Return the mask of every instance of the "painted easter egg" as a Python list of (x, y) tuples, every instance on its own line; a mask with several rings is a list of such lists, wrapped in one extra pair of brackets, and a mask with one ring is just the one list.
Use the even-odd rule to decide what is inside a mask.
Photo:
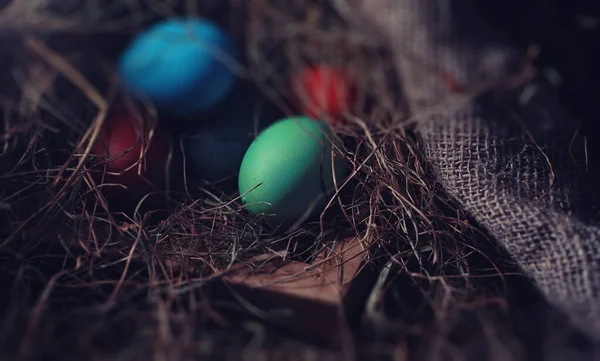
[(186, 163), (196, 177), (211, 182), (216, 182), (236, 175), (246, 150), (253, 140), (254, 135), (249, 127), (236, 127), (234, 123), (232, 126), (213, 127), (205, 130), (198, 134), (185, 139), (184, 143), (186, 158)]
[(186, 158), (186, 164), (192, 174), (197, 178), (211, 182), (215, 182), (236, 176), (239, 170), (244, 154), (254, 139), (256, 134), (282, 116), (281, 111), (276, 107), (264, 99), (253, 85), (242, 83), (227, 97), (226, 101), (202, 116), (201, 126), (191, 135), (184, 138), (184, 146)]
[[(167, 171), (167, 165), (169, 150), (169, 138), (158, 128), (149, 141), (144, 131), (142, 120), (138, 117), (123, 111), (107, 118), (92, 149), (92, 154), (95, 162), (99, 163), (101, 171), (96, 173), (97, 178), (106, 184), (120, 184), (125, 186), (135, 193), (140, 194), (149, 192), (156, 188), (160, 189), (164, 187)], [(109, 187), (111, 191), (121, 191), (123, 187)], [(146, 149), (143, 160), (141, 160), (143, 149)]]
[(204, 19), (185, 19), (170, 19), (159, 22), (136, 37), (121, 56), (118, 66), (118, 71), (125, 86), (130, 91), (151, 101), (160, 109), (178, 116), (189, 116), (212, 107), (221, 101), (233, 88), (236, 78), (231, 69), (231, 61), (238, 57), (234, 42), (220, 29), (214, 24)]
[(318, 119), (325, 119), (334, 123), (338, 122), (342, 114), (350, 109), (355, 97), (355, 87), (350, 80), (349, 76), (343, 70), (330, 66), (324, 65), (320, 65), (300, 71), (293, 80), (293, 86), (302, 108), (303, 112), (308, 116)]
[(332, 170), (332, 135), (325, 123), (306, 117), (289, 117), (276, 122), (259, 134), (247, 151), (240, 166), (238, 184), (243, 203), (249, 212), (256, 215), (264, 215), (268, 221), (290, 223), (297, 222), (304, 217), (311, 218), (320, 214), (328, 200), (328, 195), (334, 188), (334, 174), (339, 181), (346, 175), (346, 169), (342, 159), (335, 157), (335, 165)]

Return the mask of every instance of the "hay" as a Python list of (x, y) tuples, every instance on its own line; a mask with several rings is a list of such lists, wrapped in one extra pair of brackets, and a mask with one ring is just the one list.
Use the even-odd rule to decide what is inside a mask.
[[(0, 270), (3, 293), (0, 329), (0, 359), (37, 359), (45, 357), (134, 360), (147, 358), (177, 360), (206, 357), (212, 359), (345, 359), (366, 357), (382, 359), (479, 357), (483, 359), (514, 359), (531, 356), (524, 350), (518, 324), (500, 322), (514, 291), (508, 291), (508, 282), (531, 296), (541, 318), (552, 313), (524, 282), (506, 256), (487, 241), (485, 236), (441, 191), (422, 160), (385, 46), (372, 34), (350, 26), (323, 2), (254, 0), (248, 4), (235, 2), (107, 2), (95, 8), (76, 1), (64, 3), (15, 1), (0, 13), (4, 42), (14, 50), (0, 54), (3, 81), (0, 169)], [(334, 151), (350, 165), (352, 175), (340, 185), (319, 222), (299, 224), (289, 229), (273, 229), (245, 213), (237, 194), (210, 184), (186, 183), (154, 202), (144, 198), (129, 212), (114, 212), (92, 175), (96, 171), (88, 156), (108, 111), (118, 102), (145, 115), (149, 129), (155, 126), (155, 110), (120, 93), (113, 71), (115, 57), (134, 31), (154, 19), (186, 13), (201, 14), (219, 22), (247, 48), (245, 64), (235, 66), (240, 77), (257, 85), (268, 100), (289, 115), (294, 112), (288, 85), (290, 74), (307, 64), (323, 61), (337, 64), (356, 76), (360, 96), (356, 106), (345, 115), (345, 125), (335, 129), (344, 144)], [(364, 248), (369, 266), (382, 273), (366, 307), (363, 324), (348, 337), (343, 347), (326, 351), (261, 322), (276, 315), (247, 316), (249, 304), (212, 298), (211, 285), (241, 265), (256, 268), (270, 267), (263, 258), (311, 263), (319, 255), (331, 256), (337, 242), (351, 237)], [(175, 143), (171, 149), (174, 160), (181, 148)]]

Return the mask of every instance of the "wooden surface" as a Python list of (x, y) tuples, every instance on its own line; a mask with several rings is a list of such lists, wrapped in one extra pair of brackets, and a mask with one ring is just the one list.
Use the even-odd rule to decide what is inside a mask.
[[(283, 330), (306, 337), (316, 342), (334, 343), (339, 342), (351, 329), (359, 324), (365, 299), (368, 295), (374, 280), (374, 273), (364, 267), (366, 251), (355, 239), (339, 245), (329, 257), (322, 255), (311, 265), (295, 261), (287, 263), (267, 273), (247, 268), (225, 278), (227, 290), (238, 300), (242, 299), (260, 310), (260, 316), (265, 322), (279, 326)], [(265, 315), (274, 315), (266, 318)]]

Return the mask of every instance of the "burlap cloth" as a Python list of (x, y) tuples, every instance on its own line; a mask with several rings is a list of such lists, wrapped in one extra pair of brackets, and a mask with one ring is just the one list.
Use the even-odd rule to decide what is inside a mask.
[(566, 313), (574, 324), (592, 338), (600, 339), (600, 228), (588, 220), (580, 210), (581, 194), (578, 185), (578, 174), (582, 164), (576, 153), (582, 148), (576, 137), (575, 123), (568, 118), (551, 86), (534, 77), (523, 82), (523, 62), (527, 51), (514, 45), (493, 30), (477, 13), (477, 1), (429, 0), (358, 0), (354, 2), (336, 1), (339, 9), (360, 26), (373, 26), (386, 40), (394, 50), (398, 72), (425, 152), (436, 176), (447, 192), (508, 251), (539, 288), (551, 304)]

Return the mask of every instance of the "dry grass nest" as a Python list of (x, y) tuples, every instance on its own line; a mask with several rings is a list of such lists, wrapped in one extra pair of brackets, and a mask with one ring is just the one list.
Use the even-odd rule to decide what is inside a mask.
[[(27, 315), (26, 326), (11, 328), (5, 346), (16, 354), (31, 355), (33, 345), (45, 344), (48, 350), (110, 350), (100, 339), (111, 338), (110, 347), (122, 347), (121, 341), (145, 337), (134, 329), (152, 324), (150, 342), (125, 347), (121, 359), (138, 358), (165, 346), (168, 360), (186, 353), (222, 352), (226, 344), (248, 345), (246, 338), (225, 330), (226, 320), (205, 304), (204, 286), (241, 266), (264, 270), (295, 260), (307, 262), (307, 270), (318, 255), (335, 256), (332, 252), (338, 242), (350, 239), (367, 254), (367, 266), (377, 270), (391, 267), (428, 293), (434, 283), (444, 299), (468, 289), (472, 279), (469, 256), (479, 252), (468, 239), (481, 235), (439, 190), (419, 151), (418, 141), (411, 132), (411, 118), (404, 110), (391, 58), (383, 45), (356, 29), (348, 28), (343, 18), (321, 4), (296, 1), (277, 4), (261, 0), (238, 6), (236, 1), (170, 5), (161, 2), (132, 5), (112, 1), (93, 9), (73, 0), (54, 10), (41, 3), (15, 1), (1, 12), (3, 50), (0, 58), (3, 79), (0, 169), (0, 272), (9, 277), (14, 294), (3, 296), (14, 314)], [(241, 78), (258, 86), (268, 101), (287, 114), (295, 114), (286, 85), (292, 72), (314, 62), (334, 63), (355, 75), (360, 95), (353, 109), (347, 111), (344, 124), (333, 129), (344, 142), (335, 151), (349, 166), (352, 174), (340, 184), (320, 220), (285, 229), (274, 229), (246, 213), (236, 193), (223, 191), (219, 186), (192, 181), (170, 191), (160, 206), (145, 207), (145, 197), (131, 213), (114, 211), (92, 176), (89, 149), (107, 113), (118, 103), (144, 114), (150, 129), (154, 126), (154, 108), (125, 97), (114, 74), (115, 58), (130, 36), (149, 22), (160, 18), (193, 12), (210, 18), (224, 26), (246, 50), (244, 63), (236, 67)], [(69, 322), (87, 322), (86, 331), (71, 335), (71, 341), (44, 341), (43, 333), (62, 328), (67, 321), (46, 316), (47, 312), (71, 314)], [(210, 328), (211, 345), (196, 342), (197, 329)], [(21, 291), (17, 284), (32, 286), (39, 291)], [(489, 260), (488, 275), (500, 273)], [(100, 351), (91, 359), (108, 357)], [(170, 151), (180, 152), (176, 143)]]

